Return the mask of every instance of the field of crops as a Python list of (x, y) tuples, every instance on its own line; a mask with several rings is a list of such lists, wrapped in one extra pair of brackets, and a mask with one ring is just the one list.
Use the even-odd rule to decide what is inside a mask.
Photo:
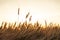
[(0, 27), (0, 40), (60, 40), (60, 26), (58, 25), (53, 26), (52, 24), (49, 25), (44, 27), (42, 26), (37, 22), (33, 25), (31, 24), (32, 23), (28, 24), (26, 22), (22, 24), (20, 22), (19, 25), (16, 26), (16, 23), (12, 24), (9, 23), (9, 25), (7, 22), (3, 22)]

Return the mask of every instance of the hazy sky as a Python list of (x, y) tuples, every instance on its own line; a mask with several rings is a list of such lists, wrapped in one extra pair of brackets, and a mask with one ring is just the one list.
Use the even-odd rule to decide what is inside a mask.
[(9, 22), (17, 21), (18, 17), (17, 19), (18, 15), (17, 16), (18, 11), (17, 11), (19, 7), (20, 9), (20, 21), (24, 21), (26, 19), (24, 18), (27, 13), (28, 13), (29, 11), (32, 16), (32, 21), (34, 22), (38, 20), (40, 20), (41, 23), (44, 23), (44, 20), (48, 20), (46, 21), (49, 22), (60, 23), (60, 0), (0, 0), (0, 19), (1, 23), (3, 21), (11, 21)]

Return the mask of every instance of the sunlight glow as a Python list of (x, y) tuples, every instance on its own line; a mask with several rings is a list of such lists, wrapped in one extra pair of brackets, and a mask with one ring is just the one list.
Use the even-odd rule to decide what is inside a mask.
[(43, 0), (45, 1), (39, 0), (12, 0), (14, 1), (10, 0), (12, 1), (3, 1), (3, 3), (0, 3), (1, 4), (0, 7), (1, 11), (0, 9), (0, 21), (3, 22), (1, 21), (14, 22), (18, 22), (18, 8), (20, 8), (19, 18), (19, 22), (23, 22), (22, 23), (26, 21), (27, 20), (29, 23), (29, 16), (27, 19), (25, 17), (28, 12), (30, 12), (31, 17), (32, 15), (31, 23), (35, 23), (37, 21), (42, 24), (45, 24), (45, 19), (47, 22), (48, 23), (52, 22), (55, 23), (60, 23), (60, 18), (59, 20), (60, 14), (60, 2), (55, 0), (55, 1), (50, 0), (52, 1)]

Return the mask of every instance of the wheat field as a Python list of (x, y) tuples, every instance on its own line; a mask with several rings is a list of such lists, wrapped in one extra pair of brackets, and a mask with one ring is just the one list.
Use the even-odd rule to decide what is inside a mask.
[(49, 24), (46, 28), (46, 26), (44, 27), (37, 22), (33, 24), (35, 25), (30, 24), (32, 23), (28, 24), (25, 22), (23, 24), (19, 23), (16, 27), (16, 23), (14, 23), (14, 25), (10, 23), (9, 24), (6, 22), (2, 22), (1, 26), (0, 27), (0, 40), (60, 40), (60, 26), (58, 25), (52, 26), (54, 25)]

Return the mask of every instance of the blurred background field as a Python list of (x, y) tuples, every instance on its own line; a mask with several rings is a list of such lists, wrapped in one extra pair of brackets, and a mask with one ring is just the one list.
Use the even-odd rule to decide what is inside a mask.
[(24, 24), (19, 23), (17, 26), (17, 23), (13, 23), (13, 24), (5, 22), (2, 22), (1, 26), (0, 27), (0, 40), (60, 40), (60, 27), (58, 23), (58, 25), (50, 23), (49, 25), (44, 24), (46, 25), (44, 26), (43, 26), (37, 22), (33, 24), (35, 25), (30, 24), (32, 23), (27, 24), (27, 22), (22, 23)]

